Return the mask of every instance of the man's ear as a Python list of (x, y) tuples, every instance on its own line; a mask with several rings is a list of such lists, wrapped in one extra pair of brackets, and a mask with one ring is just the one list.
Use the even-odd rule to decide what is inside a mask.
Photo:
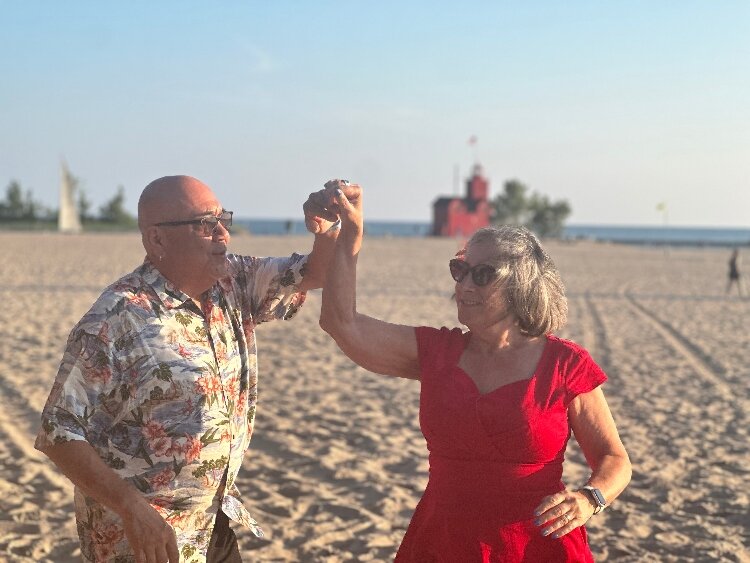
[(160, 257), (166, 254), (165, 244), (167, 242), (164, 240), (163, 233), (157, 226), (151, 226), (146, 228), (142, 238), (146, 250), (149, 255)]

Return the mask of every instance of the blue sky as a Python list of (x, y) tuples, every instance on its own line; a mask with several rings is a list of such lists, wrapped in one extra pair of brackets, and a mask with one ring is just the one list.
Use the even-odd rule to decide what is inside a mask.
[[(670, 225), (748, 227), (750, 215), (750, 1), (737, 1), (493, 2), (391, 1), (124, 2), (0, 0), (0, 190), (13, 178), (47, 204), (56, 206), (60, 157), (64, 157), (97, 208), (123, 184), (128, 207), (133, 211), (142, 187), (159, 176), (181, 173), (194, 175), (212, 186), (226, 207), (245, 217), (297, 218), (306, 195), (334, 176), (358, 181), (366, 187), (365, 211), (369, 219), (429, 221), (434, 198), (454, 193), (454, 170), (465, 176), (476, 158), (484, 165), (494, 195), (512, 177), (555, 199), (566, 198), (573, 208), (571, 224), (662, 224), (656, 204), (666, 200)], [(472, 149), (467, 141), (474, 134), (479, 141)]]

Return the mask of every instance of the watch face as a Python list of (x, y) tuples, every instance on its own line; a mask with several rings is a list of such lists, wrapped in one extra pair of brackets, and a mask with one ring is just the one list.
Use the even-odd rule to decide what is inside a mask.
[(606, 501), (603, 495), (599, 489), (593, 487), (588, 489), (591, 493), (594, 498), (594, 499), (598, 505), (602, 507), (606, 505)]

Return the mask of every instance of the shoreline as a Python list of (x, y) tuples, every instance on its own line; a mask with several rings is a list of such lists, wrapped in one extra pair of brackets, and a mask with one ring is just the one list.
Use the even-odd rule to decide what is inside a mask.
[[(639, 239), (625, 240), (605, 238), (594, 238), (586, 236), (542, 239), (544, 244), (560, 244), (564, 245), (585, 244), (612, 245), (642, 247), (699, 249), (708, 248), (750, 248), (750, 239), (741, 241), (689, 240), (663, 240)], [(29, 234), (58, 235), (68, 237), (95, 235), (121, 235), (126, 236), (140, 233), (137, 229), (121, 228), (107, 228), (88, 230), (78, 233), (61, 233), (55, 229), (35, 228), (31, 229), (23, 228), (6, 228), (0, 223), (0, 236), (14, 234)], [(265, 233), (255, 233), (242, 228), (232, 230), (232, 237), (251, 237), (265, 239), (270, 239), (292, 237), (303, 237), (308, 236), (301, 232), (296, 232), (287, 234)], [(440, 240), (463, 242), (462, 238), (439, 237), (427, 235), (371, 234), (365, 233), (366, 237), (372, 239), (409, 239)]]

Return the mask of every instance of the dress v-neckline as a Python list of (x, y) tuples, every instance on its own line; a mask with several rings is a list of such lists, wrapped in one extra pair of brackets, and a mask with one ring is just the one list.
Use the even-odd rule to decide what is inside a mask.
[(545, 340), (541, 355), (530, 377), (509, 382), (499, 386), (486, 392), (481, 391), (474, 380), (458, 363), (472, 334), (468, 332), (464, 334), (463, 341), (464, 345), (459, 354), (455, 364), (455, 369), (461, 373), (470, 383), (476, 395), (480, 397), (486, 397), (493, 394), (502, 389), (521, 383), (529, 383), (536, 378), (550, 347), (550, 339), (548, 335), (544, 336)]

